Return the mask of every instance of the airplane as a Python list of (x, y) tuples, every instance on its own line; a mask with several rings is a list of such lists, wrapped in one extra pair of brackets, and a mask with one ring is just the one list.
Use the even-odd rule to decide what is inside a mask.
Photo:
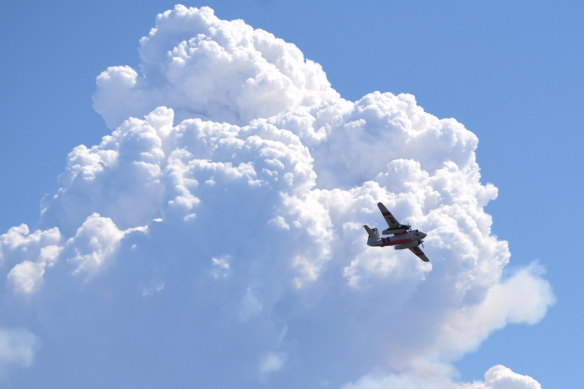
[(380, 201), (378, 205), (380, 211), (388, 224), (389, 228), (382, 231), (382, 235), (392, 235), (387, 237), (380, 236), (377, 228), (371, 228), (365, 224), (364, 227), (368, 234), (367, 246), (377, 247), (394, 246), (395, 250), (409, 249), (424, 262), (429, 262), (429, 259), (419, 247), (422, 243), (427, 234), (418, 230), (411, 230), (411, 226), (399, 223), (395, 218)]

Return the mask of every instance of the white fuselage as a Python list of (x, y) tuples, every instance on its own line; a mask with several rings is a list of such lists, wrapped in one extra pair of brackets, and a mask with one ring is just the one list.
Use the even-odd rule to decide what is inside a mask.
[(403, 233), (389, 236), (384, 236), (370, 237), (367, 242), (368, 246), (377, 247), (394, 246), (395, 249), (406, 249), (418, 246), (421, 240), (425, 238), (426, 234), (418, 230), (414, 230)]

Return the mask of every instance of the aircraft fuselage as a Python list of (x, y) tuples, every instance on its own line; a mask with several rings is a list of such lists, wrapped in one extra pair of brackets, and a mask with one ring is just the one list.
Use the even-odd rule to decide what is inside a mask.
[(398, 221), (385, 206), (379, 201), (378, 207), (385, 220), (388, 225), (387, 229), (383, 231), (381, 237), (377, 228), (371, 228), (367, 225), (363, 225), (368, 235), (367, 246), (378, 247), (393, 246), (396, 250), (408, 249), (424, 262), (429, 262), (429, 259), (419, 247), (423, 243), (423, 239), (426, 237), (426, 233), (416, 230), (411, 230), (409, 225), (399, 223)]
[(414, 230), (403, 233), (395, 235), (382, 237), (377, 236), (376, 238), (369, 238), (367, 242), (368, 246), (377, 247), (394, 246), (394, 248), (398, 250), (402, 249), (406, 249), (418, 246), (421, 240), (425, 238), (426, 234), (418, 230)]

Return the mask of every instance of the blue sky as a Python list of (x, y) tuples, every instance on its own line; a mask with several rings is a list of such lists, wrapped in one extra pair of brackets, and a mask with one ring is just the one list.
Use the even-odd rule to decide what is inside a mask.
[[(233, 1), (183, 2), (187, 6), (211, 6), (222, 20), (240, 18), (253, 27), (262, 28), (299, 47), (306, 57), (320, 63), (333, 87), (346, 99), (355, 100), (372, 91), (415, 94), (418, 104), (437, 117), (454, 117), (480, 138), (477, 154), (483, 183), (491, 182), (499, 188), (499, 197), (486, 208), (494, 219), (493, 230), (499, 239), (508, 240), (512, 255), (508, 273), (537, 259), (544, 268), (558, 301), (537, 325), (510, 325), (490, 336), (476, 352), (467, 355), (456, 365), (465, 381), (480, 379), (487, 368), (499, 363), (537, 379), (545, 388), (582, 386), (584, 379), (577, 373), (584, 360), (580, 351), (583, 347), (582, 256), (578, 243), (584, 230), (579, 219), (584, 215), (581, 204), (583, 155), (579, 149), (583, 139), (580, 112), (584, 98), (584, 55), (581, 49), (582, 30), (579, 24), (584, 6), (576, 1), (543, 2), (539, 1), (473, 3), (466, 1), (361, 2), (335, 1)], [(96, 76), (110, 65), (138, 65), (137, 42), (153, 26), (155, 14), (173, 7), (174, 2), (106, 1), (81, 5), (72, 1), (7, 3), (0, 6), (4, 20), (0, 27), (0, 42), (4, 52), (0, 75), (0, 104), (2, 139), (0, 143), (0, 179), (6, 183), (0, 197), (0, 234), (21, 222), (34, 226), (38, 217), (40, 199), (56, 187), (58, 174), (64, 170), (67, 153), (78, 144), (93, 145), (109, 132), (100, 116), (91, 108)]]

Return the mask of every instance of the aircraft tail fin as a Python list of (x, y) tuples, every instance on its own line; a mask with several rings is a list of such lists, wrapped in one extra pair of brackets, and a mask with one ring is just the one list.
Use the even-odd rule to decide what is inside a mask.
[(377, 229), (378, 228), (373, 228), (372, 230), (369, 226), (365, 225), (363, 226), (367, 232), (369, 236), (369, 238), (375, 239), (379, 237), (379, 233)]

